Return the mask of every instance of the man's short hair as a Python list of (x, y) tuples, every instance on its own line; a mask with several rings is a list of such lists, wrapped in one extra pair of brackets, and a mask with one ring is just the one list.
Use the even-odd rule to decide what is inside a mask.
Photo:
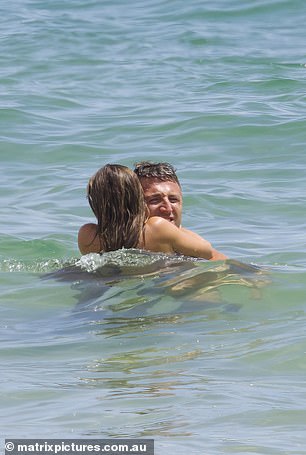
[(171, 181), (176, 183), (181, 186), (177, 176), (176, 171), (172, 165), (166, 162), (155, 163), (147, 161), (143, 161), (135, 164), (134, 172), (135, 172), (139, 179), (144, 178), (151, 178), (157, 179), (163, 181)]

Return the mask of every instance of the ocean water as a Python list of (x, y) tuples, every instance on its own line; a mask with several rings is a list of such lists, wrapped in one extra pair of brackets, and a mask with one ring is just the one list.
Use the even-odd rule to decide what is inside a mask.
[[(20, 0), (0, 3), (0, 139), (1, 177), (0, 280), (1, 438), (154, 438), (156, 454), (260, 454), (305, 454), (306, 390), (306, 279), (305, 205), (306, 169), (306, 70), (305, 31), (306, 3), (301, 0), (290, 0), (145, 1)], [(184, 192), (183, 224), (208, 239), (219, 250), (231, 257), (227, 262), (196, 261), (133, 250), (81, 257), (76, 246), (78, 227), (93, 218), (84, 195), (88, 179), (102, 164), (118, 162), (130, 166), (142, 159), (171, 162), (176, 167)]]

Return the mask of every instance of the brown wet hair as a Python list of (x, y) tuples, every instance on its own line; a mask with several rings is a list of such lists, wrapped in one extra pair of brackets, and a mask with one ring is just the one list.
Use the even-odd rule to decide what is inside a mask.
[(123, 248), (136, 248), (139, 244), (143, 232), (143, 228), (147, 217), (147, 208), (145, 202), (142, 188), (136, 175), (132, 170), (125, 166), (117, 164), (107, 164), (96, 172), (89, 181), (87, 188), (87, 194), (90, 206), (94, 213), (97, 219), (97, 230), (96, 234), (99, 238), (100, 242), (101, 252), (112, 251)]

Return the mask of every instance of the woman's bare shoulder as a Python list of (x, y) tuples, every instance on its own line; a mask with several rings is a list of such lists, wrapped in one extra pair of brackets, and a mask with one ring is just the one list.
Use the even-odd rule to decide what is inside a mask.
[(87, 223), (82, 226), (79, 230), (78, 235), (78, 243), (79, 249), (82, 254), (87, 254), (93, 252), (99, 252), (99, 242), (95, 241), (97, 232), (97, 225), (93, 223)]
[(164, 218), (156, 216), (150, 217), (146, 224), (146, 228), (154, 234), (154, 236), (158, 236), (164, 238), (165, 238), (170, 235), (171, 236), (175, 235), (177, 230), (178, 231), (179, 231), (179, 227), (178, 229), (174, 224), (169, 221), (164, 219)]
[(149, 218), (146, 224), (151, 227), (166, 228), (176, 228), (176, 226), (169, 221), (164, 219), (164, 218), (156, 216), (154, 216)]
[(95, 233), (96, 233), (97, 227), (97, 225), (93, 223), (88, 223), (81, 226), (81, 228), (79, 230), (79, 235), (85, 236), (88, 235)]

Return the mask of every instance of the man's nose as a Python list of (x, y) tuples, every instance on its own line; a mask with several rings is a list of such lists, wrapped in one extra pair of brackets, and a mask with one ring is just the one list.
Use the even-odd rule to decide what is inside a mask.
[(170, 201), (168, 199), (164, 199), (160, 207), (160, 209), (162, 212), (171, 213), (172, 211), (172, 207)]

